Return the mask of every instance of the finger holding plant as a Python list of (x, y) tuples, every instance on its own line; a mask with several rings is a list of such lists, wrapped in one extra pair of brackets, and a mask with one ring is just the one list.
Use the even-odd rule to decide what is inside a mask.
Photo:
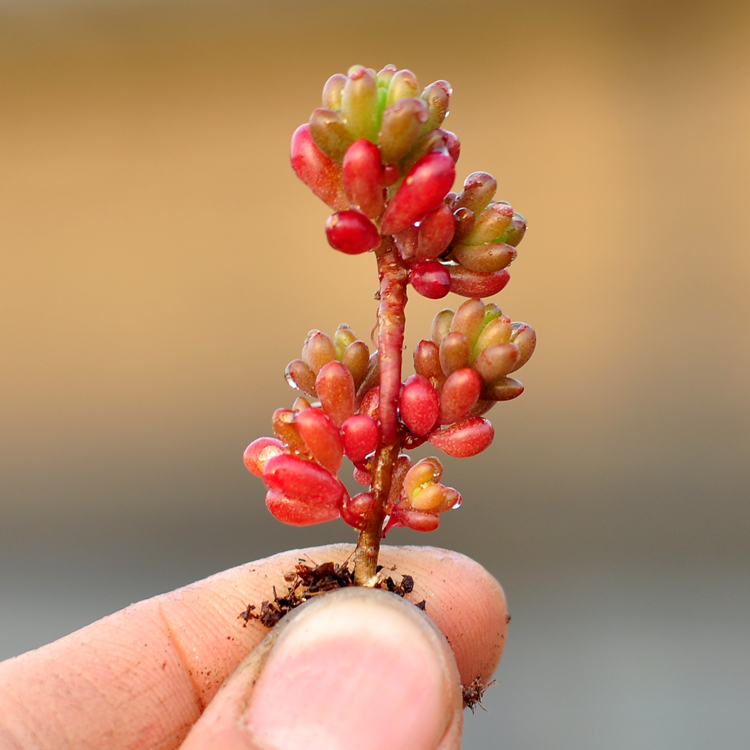
[[(358, 65), (329, 79), (324, 88), (322, 106), (292, 135), (291, 162), (298, 177), (334, 211), (324, 226), (331, 247), (347, 255), (375, 254), (380, 284), (374, 352), (344, 324), (331, 337), (315, 329), (306, 337), (300, 358), (289, 363), (285, 374), (290, 385), (303, 393), (289, 409), (277, 409), (272, 420), (275, 437), (258, 438), (245, 449), (244, 464), (268, 486), (266, 505), (276, 518), (292, 525), (307, 525), (340, 518), (360, 532), (355, 558), (355, 581), (363, 586), (375, 580), (381, 537), (394, 526), (430, 531), (438, 527), (440, 514), (461, 504), (461, 494), (441, 483), (443, 466), (434, 456), (413, 463), (407, 452), (427, 442), (452, 457), (474, 457), (491, 445), (495, 431), (484, 415), (498, 402), (517, 398), (524, 389), (512, 375), (529, 360), (535, 348), (536, 336), (530, 325), (512, 322), (495, 303), (481, 300), (499, 293), (509, 282), (508, 266), (514, 261), (527, 223), (508, 203), (495, 200), (497, 180), (483, 171), (468, 176), (460, 193), (452, 192), (461, 145), (456, 135), (442, 128), (452, 91), (447, 81), (438, 81), (421, 90), (414, 73), (388, 65), (379, 72)], [(445, 309), (436, 314), (429, 339), (420, 340), (413, 353), (415, 373), (403, 380), (402, 359), (408, 286), (429, 299), (439, 299), (451, 292), (469, 298), (455, 310)], [(354, 464), (354, 477), (367, 490), (352, 497), (338, 477), (345, 456)]]

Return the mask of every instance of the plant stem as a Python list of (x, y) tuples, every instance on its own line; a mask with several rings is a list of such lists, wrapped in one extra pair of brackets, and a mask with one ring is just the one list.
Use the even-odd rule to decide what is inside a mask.
[(376, 454), (376, 464), (373, 473), (372, 491), (375, 497), (375, 502), (372, 512), (367, 519), (367, 525), (361, 530), (354, 556), (354, 577), (356, 585), (367, 586), (374, 582), (377, 571), (377, 567), (385, 515), (385, 505), (390, 489), (393, 470), (400, 447), (398, 443), (388, 446), (382, 444)]
[(391, 238), (386, 238), (376, 252), (380, 284), (380, 303), (377, 314), (378, 328), (378, 352), (380, 368), (379, 415), (382, 433), (382, 442), (376, 454), (371, 488), (375, 498), (375, 505), (367, 520), (367, 524), (360, 534), (355, 554), (355, 582), (359, 585), (367, 585), (375, 578), (385, 512), (385, 506), (390, 490), (393, 471), (401, 446), (398, 436), (398, 401), (401, 385), (402, 358), (405, 324), (406, 288), (408, 275)]
[(398, 421), (398, 401), (401, 385), (401, 375), (405, 322), (405, 307), (407, 302), (406, 287), (408, 274), (390, 237), (376, 250), (380, 283), (380, 303), (377, 315), (378, 327), (378, 346), (380, 369), (379, 415), (382, 432), (382, 443), (387, 446), (396, 442)]

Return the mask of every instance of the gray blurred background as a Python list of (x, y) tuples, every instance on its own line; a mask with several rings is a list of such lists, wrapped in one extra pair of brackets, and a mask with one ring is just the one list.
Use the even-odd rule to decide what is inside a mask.
[[(243, 447), (268, 430), (271, 410), (292, 403), (282, 372), (312, 327), (331, 332), (344, 321), (365, 337), (374, 323), (374, 265), (370, 257), (344, 257), (327, 247), (322, 228), (328, 211), (295, 178), (287, 163), (289, 136), (317, 104), (324, 80), (356, 63), (409, 67), (424, 83), (446, 77), (455, 89), (448, 126), (463, 140), (459, 176), (483, 168), (499, 177), (499, 195), (527, 216), (531, 227), (499, 303), (513, 319), (531, 323), (540, 333), (539, 351), (521, 374), (527, 393), (491, 412), (498, 438), (482, 457), (446, 463), (446, 481), (462, 489), (466, 503), (429, 538), (398, 530), (389, 541), (447, 546), (477, 558), (504, 584), (513, 616), (508, 646), (484, 712), (468, 720), (465, 747), (574, 750), (747, 748), (750, 741), (750, 388), (750, 209), (750, 5), (737, 2), (390, 2), (207, 0), (80, 3), (0, 0), (0, 658), (36, 647), (130, 603), (285, 548), (354, 538), (342, 522), (301, 530), (280, 525), (264, 510), (262, 485), (241, 465)], [(409, 307), (410, 343), (428, 334), (430, 318), (443, 304), (415, 298)]]

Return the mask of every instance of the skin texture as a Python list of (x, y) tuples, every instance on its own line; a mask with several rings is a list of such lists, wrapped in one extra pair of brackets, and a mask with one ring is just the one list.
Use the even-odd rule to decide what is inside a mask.
[[(351, 725), (336, 718), (347, 710), (300, 710), (307, 696), (349, 707), (351, 716), (373, 703), (379, 691), (366, 677), (377, 668), (379, 685), (392, 684), (386, 696), (406, 685), (396, 704), (404, 715), (398, 722), (376, 722), (375, 728), (386, 727), (378, 746), (446, 749), (460, 746), (461, 717), (459, 684), (490, 678), (501, 656), (506, 634), (505, 600), (500, 586), (480, 565), (459, 554), (433, 548), (382, 548), (381, 564), (395, 568), (394, 576), (409, 574), (416, 579), (411, 601), (426, 600), (426, 614), (385, 592), (352, 590), (309, 602), (287, 618), (264, 645), (243, 661), (267, 635), (268, 629), (253, 620), (244, 627), (238, 616), (250, 602), (258, 604), (272, 596), (272, 586), (284, 591), (283, 575), (301, 558), (314, 562), (342, 562), (353, 552), (350, 544), (287, 552), (233, 569), (178, 590), (134, 605), (47, 646), (0, 664), (0, 749), (164, 748), (179, 748), (195, 724), (185, 748), (316, 748), (312, 735), (325, 737), (323, 747), (336, 748), (335, 739), (324, 734), (338, 725), (343, 733), (343, 748)], [(336, 670), (355, 683), (337, 693)], [(331, 623), (339, 623), (335, 649), (326, 635), (337, 630)], [(314, 727), (310, 724), (314, 715), (326, 717)], [(358, 667), (365, 667), (361, 676), (350, 677)], [(336, 599), (342, 593), (352, 598), (343, 603)], [(407, 720), (409, 715), (421, 718), (416, 724)]]

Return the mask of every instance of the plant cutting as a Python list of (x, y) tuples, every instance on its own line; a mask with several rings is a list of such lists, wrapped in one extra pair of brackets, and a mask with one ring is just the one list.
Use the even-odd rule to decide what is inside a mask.
[[(491, 298), (503, 290), (510, 280), (509, 268), (526, 231), (526, 220), (507, 203), (496, 199), (497, 180), (487, 172), (475, 172), (467, 176), (460, 191), (453, 192), (461, 141), (443, 126), (453, 90), (442, 80), (421, 88), (413, 72), (388, 65), (379, 71), (358, 65), (328, 79), (323, 89), (322, 104), (291, 138), (291, 163), (296, 174), (333, 212), (324, 225), (328, 244), (340, 253), (374, 257), (379, 281), (378, 303), (371, 347), (344, 324), (331, 335), (312, 329), (302, 346), (301, 357), (290, 362), (286, 370), (287, 383), (301, 393), (290, 407), (277, 409), (272, 418), (274, 436), (257, 438), (244, 452), (245, 466), (266, 483), (266, 507), (281, 522), (303, 526), (341, 518), (359, 534), (353, 558), (352, 583), (362, 586), (378, 586), (378, 558), (382, 537), (398, 526), (428, 533), (438, 527), (441, 514), (462, 504), (459, 491), (442, 483), (444, 468), (437, 455), (414, 461), (409, 452), (426, 443), (454, 459), (473, 457), (491, 446), (495, 430), (485, 415), (498, 403), (520, 397), (524, 387), (512, 375), (530, 359), (537, 337), (529, 325), (512, 321)], [(435, 301), (451, 292), (467, 299), (455, 308), (438, 310), (429, 333), (413, 350), (413, 372), (405, 377), (403, 357), (407, 299), (412, 291)], [(363, 491), (352, 496), (338, 477), (346, 457)]]

